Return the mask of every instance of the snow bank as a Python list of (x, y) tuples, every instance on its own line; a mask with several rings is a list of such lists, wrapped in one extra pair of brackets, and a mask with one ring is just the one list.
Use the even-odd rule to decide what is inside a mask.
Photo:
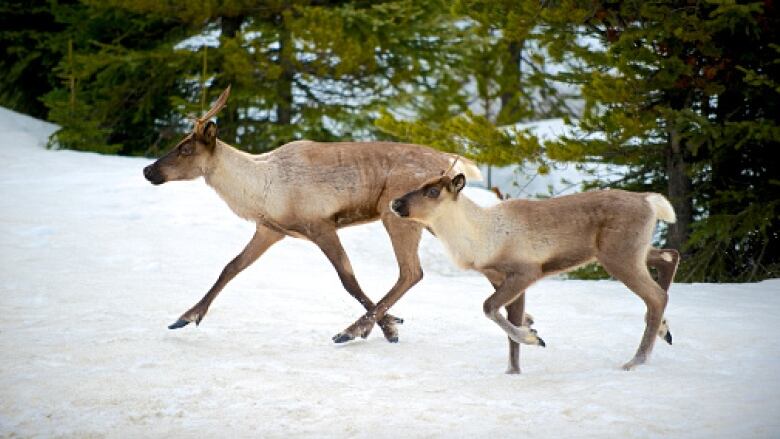
[[(0, 175), (0, 431), (2, 437), (364, 437), (622, 437), (651, 438), (776, 437), (780, 427), (780, 334), (777, 316), (780, 306), (780, 280), (747, 285), (673, 285), (667, 313), (676, 345), (657, 344), (651, 363), (631, 373), (618, 369), (635, 351), (643, 328), (642, 302), (617, 282), (543, 281), (528, 290), (528, 304), (548, 348), (523, 348), (523, 376), (504, 376), (507, 343), (499, 328), (482, 315), (481, 304), (491, 291), (487, 280), (453, 269), (429, 235), (422, 244), (427, 276), (392, 311), (407, 320), (400, 330), (401, 343), (388, 344), (377, 329), (368, 339), (345, 345), (332, 345), (330, 337), (359, 317), (363, 311), (343, 289), (325, 257), (310, 242), (284, 239), (226, 288), (200, 326), (171, 331), (164, 328), (201, 297), (227, 263), (252, 236), (252, 225), (235, 218), (203, 181), (150, 186), (140, 175), (148, 160), (46, 150), (42, 147), (53, 126), (0, 110), (0, 149), (4, 170)], [(397, 273), (388, 239), (379, 225), (373, 224), (344, 230), (342, 235), (361, 284), (372, 298), (379, 298), (394, 283)], [(469, 195), (491, 203), (490, 194), (469, 188)]]

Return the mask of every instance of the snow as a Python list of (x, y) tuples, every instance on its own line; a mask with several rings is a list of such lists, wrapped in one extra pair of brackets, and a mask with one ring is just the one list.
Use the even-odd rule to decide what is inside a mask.
[[(499, 167), (492, 166), (489, 172), (486, 165), (479, 166), (486, 179), (490, 171), (491, 186), (499, 188), (501, 192), (513, 198), (526, 198), (540, 196), (559, 195), (577, 192), (580, 188), (582, 183), (593, 178), (583, 170), (578, 169), (574, 163), (561, 164), (557, 163), (552, 166), (547, 174), (538, 174), (537, 165), (525, 163), (521, 164)], [(540, 142), (551, 141), (563, 136), (571, 136), (575, 133), (573, 127), (560, 118), (514, 124), (503, 128), (509, 131), (527, 131), (538, 138)]]
[[(615, 181), (628, 170), (625, 166), (596, 163), (553, 162), (546, 160), (550, 166), (546, 174), (540, 174), (536, 163), (523, 163), (501, 167), (482, 165), (479, 166), (486, 180), (481, 185), (487, 185), (488, 174), (490, 177), (490, 186), (499, 188), (503, 194), (507, 194), (512, 198), (530, 198), (556, 196), (581, 192), (584, 183), (598, 179), (604, 181)], [(572, 125), (566, 123), (561, 117), (513, 124), (501, 128), (511, 133), (522, 131), (526, 131), (538, 138), (540, 142), (553, 141), (562, 137), (581, 137), (585, 136)], [(600, 137), (599, 133), (591, 133), (586, 136), (592, 138)]]
[[(388, 344), (376, 328), (368, 339), (335, 346), (329, 338), (359, 317), (363, 311), (342, 288), (332, 267), (313, 244), (293, 239), (283, 240), (225, 288), (200, 326), (171, 331), (165, 327), (203, 296), (223, 267), (251, 237), (252, 225), (235, 217), (202, 181), (151, 186), (140, 175), (148, 160), (44, 149), (47, 137), (55, 127), (0, 108), (0, 316), (0, 437), (378, 437), (607, 437), (656, 438), (776, 437), (780, 428), (780, 330), (780, 279), (744, 285), (674, 284), (667, 313), (676, 344), (657, 343), (650, 363), (630, 373), (618, 369), (635, 352), (643, 327), (643, 304), (622, 285), (611, 281), (547, 280), (528, 289), (528, 304), (547, 349), (522, 347), (523, 375), (505, 375), (507, 343), (499, 328), (482, 315), (481, 304), (491, 291), (487, 280), (457, 270), (444, 258), (439, 244), (427, 234), (422, 247), (426, 276), (392, 311), (405, 319), (398, 344)], [(378, 223), (343, 230), (342, 237), (359, 279), (369, 295), (377, 299), (394, 283), (397, 273), (388, 240)], [(470, 188), (468, 194), (490, 204), (489, 193)]]

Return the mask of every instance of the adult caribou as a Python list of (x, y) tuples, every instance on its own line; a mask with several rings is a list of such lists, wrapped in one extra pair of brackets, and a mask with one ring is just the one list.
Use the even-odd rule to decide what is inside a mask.
[[(397, 325), (403, 321), (384, 312), (424, 276), (417, 253), (423, 225), (398, 218), (389, 208), (390, 201), (416, 188), (420, 182), (441, 174), (444, 169), (450, 167), (475, 179), (481, 179), (479, 168), (454, 154), (443, 153), (424, 146), (385, 142), (354, 142), (322, 143), (303, 140), (286, 144), (269, 153), (253, 155), (241, 151), (217, 139), (217, 125), (211, 120), (226, 103), (230, 92), (229, 86), (206, 114), (195, 120), (193, 130), (166, 155), (144, 169), (144, 176), (154, 185), (177, 180), (191, 180), (202, 176), (238, 216), (256, 223), (256, 232), (244, 250), (227, 265), (206, 295), (168, 328), (176, 330), (192, 322), (200, 323), (212, 302), (229, 281), (254, 262), (272, 245), (287, 236), (306, 239), (316, 244), (334, 266), (344, 287), (368, 312), (362, 319), (332, 338), (336, 342), (346, 342), (359, 336), (365, 338), (377, 322), (389, 342), (398, 342)], [(361, 289), (337, 233), (338, 228), (381, 220), (390, 237), (399, 268), (398, 280), (385, 297), (375, 305)], [(377, 309), (384, 316), (378, 321), (370, 321)]]

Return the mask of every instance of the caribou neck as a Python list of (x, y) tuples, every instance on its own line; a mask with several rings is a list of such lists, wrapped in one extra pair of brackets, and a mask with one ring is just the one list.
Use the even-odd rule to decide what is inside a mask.
[[(490, 228), (490, 215), (485, 210), (461, 193), (454, 202), (449, 204), (446, 209), (432, 221), (431, 226), (436, 236), (440, 238), (453, 256), (459, 260), (461, 255), (468, 255), (473, 253), (475, 248), (480, 246), (480, 242), (485, 235), (485, 231)], [(473, 261), (460, 261), (462, 266), (466, 262), (470, 263)]]
[(257, 156), (241, 151), (217, 139), (217, 141), (211, 162), (205, 173), (205, 179), (208, 185), (212, 187), (236, 214), (245, 219), (255, 220), (264, 214), (259, 211), (265, 203), (270, 181), (270, 175), (267, 164)]

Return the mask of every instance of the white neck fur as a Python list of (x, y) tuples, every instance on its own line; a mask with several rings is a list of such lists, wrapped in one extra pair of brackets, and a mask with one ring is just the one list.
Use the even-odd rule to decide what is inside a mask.
[(473, 265), (481, 249), (485, 247), (484, 242), (487, 237), (486, 230), (490, 229), (490, 215), (482, 208), (461, 193), (455, 201), (448, 202), (443, 206), (439, 206), (439, 213), (431, 223), (431, 228), (437, 236), (444, 244), (454, 261), (460, 266), (465, 268)]
[(252, 220), (262, 213), (257, 211), (264, 203), (270, 177), (266, 164), (261, 160), (257, 160), (257, 156), (241, 151), (223, 142), (218, 140), (208, 169), (205, 170), (205, 181), (211, 186), (236, 214), (243, 218)]

